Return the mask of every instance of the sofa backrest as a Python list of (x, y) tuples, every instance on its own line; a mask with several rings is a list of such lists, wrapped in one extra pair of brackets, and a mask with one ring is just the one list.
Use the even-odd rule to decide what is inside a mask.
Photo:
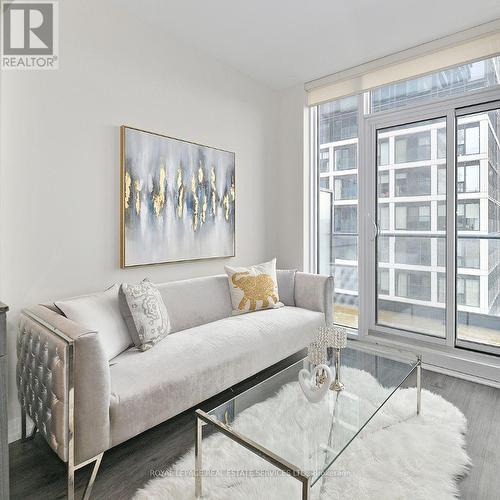
[(172, 332), (183, 330), (230, 316), (232, 311), (229, 289), (228, 280), (226, 275), (211, 276), (177, 281), (160, 284), (156, 284), (162, 296), (169, 315), (172, 327)]

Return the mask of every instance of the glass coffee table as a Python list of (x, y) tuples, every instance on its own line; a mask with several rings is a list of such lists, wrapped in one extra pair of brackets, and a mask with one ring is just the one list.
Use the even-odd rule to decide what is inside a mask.
[[(409, 385), (409, 377), (416, 373), (416, 391), (415, 412), (420, 414), (421, 388), (421, 356), (399, 351), (388, 351), (381, 354), (366, 348), (353, 347), (353, 342), (341, 354), (340, 380), (344, 385), (344, 390), (337, 392), (330, 390), (320, 403), (308, 403), (297, 382), (299, 370), (311, 367), (309, 361), (304, 358), (210, 411), (195, 410), (197, 419), (195, 449), (195, 498), (202, 498), (202, 439), (204, 426), (216, 430), (268, 462), (281, 471), (295, 478), (302, 483), (302, 500), (310, 499), (311, 489), (325, 474), (344, 451), (403, 384)], [(271, 437), (257, 425), (249, 425), (248, 410), (263, 418), (263, 427), (270, 423), (276, 427)], [(279, 419), (295, 422), (292, 432), (281, 432)], [(280, 416), (280, 407), (273, 406), (273, 398), (280, 398), (280, 404), (287, 403), (286, 417)]]

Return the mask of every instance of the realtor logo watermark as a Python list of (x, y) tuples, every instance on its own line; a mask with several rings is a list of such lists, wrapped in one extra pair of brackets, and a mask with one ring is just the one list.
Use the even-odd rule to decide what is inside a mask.
[(2, 32), (1, 41), (1, 70), (49, 70), (58, 69), (58, 1), (11, 1), (3, 0), (1, 4), (1, 28)]

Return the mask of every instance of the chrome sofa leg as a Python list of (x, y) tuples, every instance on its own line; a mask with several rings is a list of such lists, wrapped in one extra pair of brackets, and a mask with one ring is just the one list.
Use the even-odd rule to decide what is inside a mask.
[(103, 454), (104, 453), (100, 453), (97, 457), (94, 464), (92, 472), (84, 492), (83, 500), (89, 500), (92, 489), (99, 469), (102, 460)]
[(37, 430), (37, 426), (34, 424), (32, 430), (29, 436), (27, 434), (27, 415), (25, 411), (26, 410), (21, 410), (21, 442), (25, 442), (31, 440), (35, 437)]
[(104, 452), (103, 452), (98, 455), (76, 466), (71, 465), (68, 461), (67, 476), (67, 496), (68, 500), (75, 500), (75, 474), (77, 470), (86, 466), (93, 463), (93, 467), (91, 475), (88, 481), (83, 494), (82, 500), (89, 500), (96, 477), (99, 470)]

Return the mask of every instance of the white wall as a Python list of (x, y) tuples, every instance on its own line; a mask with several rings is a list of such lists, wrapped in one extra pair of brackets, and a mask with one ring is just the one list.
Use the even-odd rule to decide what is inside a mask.
[(277, 256), (280, 267), (308, 270), (308, 211), (304, 210), (304, 206), (308, 203), (308, 171), (304, 169), (304, 157), (307, 153), (304, 142), (305, 132), (308, 116), (305, 112), (305, 93), (303, 85), (298, 85), (281, 92), (279, 97), (278, 118), (279, 125), (278, 134), (278, 161), (273, 171), (273, 181), (274, 189), (273, 200), (272, 243), (273, 253)]
[[(272, 232), (269, 173), (276, 163), (277, 95), (228, 67), (178, 44), (160, 32), (138, 22), (115, 4), (94, 0), (60, 1), (60, 69), (56, 71), (3, 72), (2, 76), (0, 186), (1, 241), (0, 248), (0, 298), (12, 308), (8, 318), (9, 389), (9, 420), (11, 438), (18, 435), (19, 416), (15, 384), (15, 338), (19, 308), (35, 303), (103, 289), (113, 282), (136, 281), (148, 276), (158, 282), (223, 272), (223, 266), (226, 262), (251, 264), (272, 257), (273, 246), (266, 239)], [(236, 155), (237, 183), (237, 258), (123, 270), (119, 266), (119, 127), (122, 123), (233, 151)]]

